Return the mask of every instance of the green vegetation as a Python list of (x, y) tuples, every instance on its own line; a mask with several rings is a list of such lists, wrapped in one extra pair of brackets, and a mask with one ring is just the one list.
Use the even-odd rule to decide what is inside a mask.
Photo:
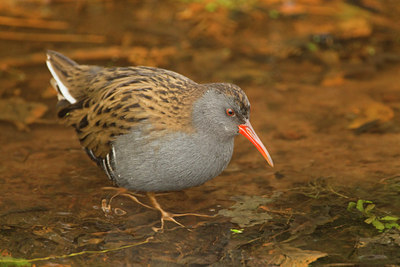
[(377, 215), (377, 210), (375, 209), (376, 205), (371, 201), (359, 199), (357, 202), (349, 202), (347, 210), (350, 211), (357, 210), (365, 218), (364, 222), (373, 225), (378, 231), (382, 232), (389, 229), (395, 228), (400, 229), (399, 221), (399, 217), (393, 216), (381, 216)]
[(255, 5), (258, 1), (259, 0), (206, 0), (180, 0), (187, 3), (198, 3), (204, 5), (204, 9), (209, 12), (214, 12), (218, 9), (221, 8), (225, 8), (231, 10), (243, 10), (247, 9), (247, 8)]
[(0, 266), (9, 267), (7, 266), (20, 267), (30, 266), (32, 265), (28, 260), (21, 258), (14, 258), (10, 256), (0, 256)]
[(244, 229), (230, 229), (230, 231), (234, 234), (239, 234), (243, 233)]

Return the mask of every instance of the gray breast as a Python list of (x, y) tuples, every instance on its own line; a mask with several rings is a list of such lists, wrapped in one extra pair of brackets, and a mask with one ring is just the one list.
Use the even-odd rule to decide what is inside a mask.
[(188, 134), (179, 132), (165, 135), (160, 139), (149, 140), (139, 132), (132, 131), (131, 133), (119, 137), (113, 142), (114, 152), (114, 163), (115, 169), (114, 174), (117, 185), (131, 190), (144, 191), (172, 191), (200, 185), (220, 174), (227, 166), (232, 156), (234, 141), (234, 137), (226, 139), (222, 141), (211, 137), (200, 134)]

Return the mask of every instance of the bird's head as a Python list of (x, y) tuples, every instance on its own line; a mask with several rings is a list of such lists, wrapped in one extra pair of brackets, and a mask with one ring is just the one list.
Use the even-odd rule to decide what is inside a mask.
[(195, 102), (192, 115), (194, 125), (198, 131), (210, 132), (214, 136), (222, 140), (233, 137), (239, 134), (245, 136), (248, 140), (252, 142), (267, 161), (269, 165), (273, 167), (273, 162), (267, 150), (255, 132), (250, 123), (250, 104), (246, 95), (242, 89), (235, 85), (227, 83), (215, 83), (211, 84), (204, 84), (207, 88), (202, 96)]

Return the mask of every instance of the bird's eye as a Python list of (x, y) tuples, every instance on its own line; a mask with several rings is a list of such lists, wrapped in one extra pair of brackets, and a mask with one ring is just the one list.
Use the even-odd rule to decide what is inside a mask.
[(235, 116), (235, 113), (233, 109), (229, 108), (227, 109), (226, 110), (226, 114), (231, 117)]

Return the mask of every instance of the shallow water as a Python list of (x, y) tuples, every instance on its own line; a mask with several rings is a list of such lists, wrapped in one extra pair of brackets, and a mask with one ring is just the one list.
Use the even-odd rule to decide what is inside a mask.
[[(0, 134), (0, 249), (3, 262), (42, 266), (53, 264), (80, 266), (162, 266), (201, 265), (228, 266), (295, 266), (348, 264), (341, 266), (400, 264), (399, 248), (400, 240), (399, 230), (388, 226), (379, 231), (377, 222), (399, 224), (400, 163), (399, 158), (400, 126), (399, 121), (400, 87), (397, 79), (400, 68), (398, 7), (392, 2), (369, 1), (359, 5), (338, 1), (334, 3), (299, 1), (276, 3), (272, 1), (250, 1), (242, 5), (210, 7), (202, 2), (159, 1), (51, 1), (47, 3), (10, 1), (0, 4), (1, 15), (30, 17), (67, 22), (65, 29), (33, 29), (28, 27), (0, 26), (0, 78), (1, 113)], [(48, 82), (50, 76), (44, 64), (46, 49), (58, 50), (81, 63), (108, 65), (150, 65), (174, 70), (200, 82), (226, 81), (238, 84), (246, 91), (252, 105), (251, 123), (273, 157), (275, 168), (270, 168), (252, 144), (242, 137), (237, 137), (233, 159), (223, 174), (199, 187), (160, 195), (158, 199), (165, 209), (178, 213), (198, 213), (218, 216), (210, 218), (188, 216), (177, 218), (186, 228), (168, 222), (164, 233), (155, 233), (151, 228), (159, 225), (159, 212), (143, 208), (124, 196), (114, 197), (109, 208), (108, 203), (116, 191), (105, 175), (84, 153), (73, 130), (58, 123), (55, 114), (56, 97)], [(4, 40), (16, 38), (17, 34), (75, 34), (58, 43), (49, 35), (25, 35), (23, 40)], [(370, 211), (364, 213), (356, 208), (347, 210), (349, 203), (369, 199)], [(1, 32), (12, 32), (14, 37), (7, 37)], [(138, 196), (141, 201), (149, 203), (145, 197)], [(385, 216), (393, 216), (393, 220), (384, 220)], [(27, 102), (19, 102), (14, 98), (22, 98)]]

